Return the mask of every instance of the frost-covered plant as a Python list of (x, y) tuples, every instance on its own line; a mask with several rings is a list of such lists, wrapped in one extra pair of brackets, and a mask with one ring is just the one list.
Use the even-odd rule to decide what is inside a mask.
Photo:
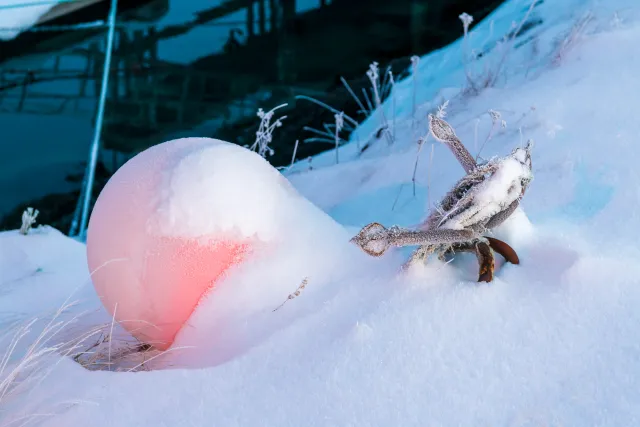
[[(522, 31), (525, 25), (531, 22), (529, 20), (534, 7), (538, 4), (539, 0), (531, 0), (529, 8), (520, 22), (513, 22), (510, 29), (501, 39), (496, 42), (494, 51), (498, 56), (498, 60), (493, 63), (487, 55), (484, 64), (484, 70), (476, 76), (472, 71), (470, 65), (470, 61), (478, 59), (479, 55), (475, 50), (469, 51), (469, 27), (473, 21), (473, 17), (466, 13), (461, 14), (459, 17), (462, 22), (464, 35), (463, 44), (463, 62), (466, 79), (471, 93), (476, 94), (482, 89), (495, 86), (499, 78), (504, 74), (503, 69), (509, 55), (514, 49), (515, 39)], [(489, 33), (493, 34), (493, 25), (491, 24)]]
[(478, 129), (480, 122), (480, 118), (477, 118), (475, 121), (474, 132), (474, 150), (477, 154), (478, 152)]
[[(369, 66), (366, 75), (371, 85), (369, 90), (362, 88), (362, 98), (355, 93), (353, 89), (344, 78), (340, 77), (342, 84), (358, 106), (358, 113), (368, 117), (378, 110), (381, 118), (381, 123), (377, 130), (381, 131), (380, 136), (384, 135), (390, 145), (393, 141), (393, 135), (389, 130), (387, 119), (382, 107), (382, 103), (386, 97), (392, 94), (395, 82), (390, 67), (384, 72), (382, 82), (379, 64), (374, 61)], [(297, 95), (296, 99), (308, 100), (334, 113), (334, 120), (336, 114), (343, 114), (344, 121), (343, 130), (352, 132), (355, 137), (358, 147), (361, 152), (368, 148), (367, 144), (361, 146), (358, 130), (359, 122), (352, 117), (315, 98), (304, 95)], [(312, 132), (314, 136), (304, 139), (304, 143), (318, 142), (335, 144), (335, 123), (323, 123), (323, 130), (305, 126), (304, 130)]]
[(375, 103), (376, 109), (380, 104), (379, 84), (380, 86), (379, 75), (379, 63), (375, 61), (370, 64), (368, 71), (367, 70), (366, 74), (372, 86), (372, 90), (374, 94)]
[[(380, 118), (380, 127), (388, 127), (386, 116), (382, 107), (381, 90), (380, 81), (379, 64), (375, 61), (370, 64), (369, 69), (366, 74), (371, 84), (371, 89), (373, 93), (374, 99), (374, 109), (379, 112)], [(394, 142), (387, 133), (384, 134), (387, 135), (389, 144), (390, 143)]]
[(416, 55), (413, 55), (410, 60), (411, 60), (412, 72), (412, 81), (413, 85), (412, 96), (412, 129), (415, 129), (416, 116), (417, 102), (417, 94), (418, 72), (418, 66), (421, 58)]
[(449, 102), (449, 100), (446, 100), (444, 103), (439, 106), (438, 105), (438, 110), (436, 114), (437, 117), (443, 119), (446, 117), (447, 112), (446, 110), (448, 106)]
[[(298, 95), (295, 99), (303, 99), (314, 103), (334, 113), (334, 122), (336, 114), (342, 114), (344, 121), (343, 129), (354, 132), (356, 135), (356, 139), (358, 142), (357, 129), (359, 123), (354, 119), (345, 113), (340, 111), (317, 99), (303, 95)], [(324, 130), (320, 130), (306, 126), (302, 128), (305, 130), (314, 133), (315, 136), (304, 139), (303, 142), (308, 143), (315, 142), (319, 142), (335, 144), (335, 132), (333, 129), (335, 122), (332, 124), (325, 123), (323, 126)]]
[(458, 16), (460, 17), (459, 18), (463, 24), (464, 36), (467, 37), (468, 31), (470, 25), (473, 21), (474, 20), (473, 16), (465, 12)]
[(53, 368), (49, 362), (51, 357), (55, 355), (70, 356), (76, 351), (88, 340), (99, 332), (95, 327), (76, 338), (62, 343), (51, 342), (79, 318), (81, 314), (76, 315), (68, 320), (62, 320), (62, 315), (76, 304), (65, 302), (55, 313), (42, 329), (39, 334), (20, 356), (13, 361), (15, 354), (21, 343), (32, 331), (40, 319), (34, 318), (7, 335), (3, 339), (10, 337), (6, 350), (0, 361), (0, 408), (2, 408), (3, 401), (12, 394), (36, 385), (36, 381), (41, 382)]
[[(416, 196), (416, 184), (417, 170), (420, 156), (423, 146), (427, 139), (429, 135), (428, 134), (418, 140), (418, 149), (416, 155), (416, 159), (414, 164), (414, 168), (412, 177), (413, 195)], [(436, 116), (443, 119), (446, 115), (446, 110), (449, 104), (449, 100), (447, 100), (437, 108)], [(432, 150), (430, 162), (432, 162), (433, 158), (433, 150)]]
[(476, 90), (475, 84), (474, 80), (471, 75), (468, 64), (469, 59), (468, 36), (469, 27), (473, 20), (473, 16), (465, 12), (458, 16), (462, 22), (463, 26), (463, 66), (467, 81), (473, 90)]
[(37, 215), (38, 217), (39, 211), (31, 207), (28, 207), (22, 214), (22, 223), (19, 232), (24, 235), (27, 235), (36, 221)]
[(574, 23), (569, 31), (556, 46), (552, 61), (554, 65), (560, 64), (570, 50), (572, 50), (580, 41), (584, 35), (589, 24), (593, 21), (594, 17), (592, 13), (589, 10)]
[(298, 148), (299, 144), (299, 140), (296, 140), (295, 143), (290, 164), (287, 166), (281, 165), (283, 166), (277, 166), (276, 169), (282, 171), (286, 172), (291, 170), (293, 168), (296, 158)]
[(620, 17), (617, 11), (615, 11), (612, 19), (611, 20), (611, 25), (612, 27), (617, 29), (621, 27), (622, 26), (624, 22)]
[(261, 156), (265, 158), (274, 154), (274, 150), (269, 146), (273, 139), (273, 133), (276, 127), (282, 127), (282, 122), (287, 116), (283, 116), (277, 119), (272, 123), (275, 111), (288, 105), (289, 104), (282, 104), (266, 112), (261, 108), (258, 109), (257, 115), (260, 119), (260, 124), (256, 134), (256, 138), (253, 144), (249, 148), (250, 150), (255, 151)]
[(289, 167), (289, 169), (292, 168), (295, 162), (296, 157), (299, 143), (299, 140), (296, 140), (293, 153), (292, 156), (291, 163)]
[(481, 153), (485, 146), (493, 137), (495, 132), (499, 127), (506, 128), (507, 124), (505, 120), (503, 120), (500, 112), (495, 110), (489, 109), (488, 113), (492, 121), (492, 125), (490, 130), (487, 136), (480, 149), (476, 155), (476, 160), (478, 159)]
[(340, 139), (339, 134), (342, 129), (344, 125), (344, 114), (345, 113), (341, 112), (339, 113), (334, 115), (335, 119), (335, 132), (334, 136), (335, 142), (336, 164), (340, 163), (339, 162), (339, 149)]
[(527, 23), (532, 12), (539, 0), (532, 0), (532, 1), (528, 9), (520, 23), (516, 25), (514, 23), (512, 31), (504, 37), (501, 43), (502, 51), (502, 55), (494, 70), (486, 78), (484, 87), (494, 87), (500, 75), (503, 67), (510, 52), (513, 50), (514, 40), (520, 33), (526, 22)]
[(396, 139), (396, 109), (395, 86), (395, 81), (392, 70), (389, 70), (388, 73), (390, 88), (390, 95), (392, 98), (392, 140), (395, 141)]

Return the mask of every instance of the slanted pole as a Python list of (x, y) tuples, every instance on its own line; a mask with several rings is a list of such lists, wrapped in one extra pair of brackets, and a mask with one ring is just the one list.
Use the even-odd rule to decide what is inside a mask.
[(111, 6), (108, 20), (109, 26), (101, 88), (93, 140), (91, 145), (86, 174), (86, 187), (83, 195), (84, 197), (80, 223), (78, 231), (78, 237), (82, 240), (86, 240), (86, 231), (89, 215), (90, 204), (95, 176), (95, 171), (97, 164), (101, 136), (104, 117), (104, 113), (108, 88), (112, 54), (116, 20), (118, 0), (111, 0)]

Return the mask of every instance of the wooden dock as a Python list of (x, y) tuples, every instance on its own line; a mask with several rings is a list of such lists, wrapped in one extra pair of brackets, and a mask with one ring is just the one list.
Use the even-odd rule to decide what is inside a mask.
[[(370, 86), (364, 73), (372, 61), (378, 61), (382, 68), (392, 64), (395, 74), (407, 69), (410, 55), (422, 54), (451, 42), (461, 34), (460, 13), (469, 12), (478, 22), (502, 0), (331, 0), (318, 9), (296, 15), (295, 0), (230, 0), (202, 11), (183, 23), (160, 27), (156, 22), (168, 5), (168, 0), (119, 0), (122, 5), (138, 2), (138, 6), (119, 14), (104, 124), (102, 146), (112, 151), (114, 161), (110, 171), (139, 151), (165, 140), (174, 133), (189, 131), (206, 122), (214, 122), (209, 134), (199, 130), (198, 136), (216, 137), (243, 145), (253, 143), (258, 120), (255, 114), (257, 107), (270, 108), (288, 101), (289, 109), (279, 111), (288, 116), (273, 143), (276, 153), (267, 159), (276, 166), (290, 163), (295, 141), (310, 136), (302, 130), (304, 126), (319, 128), (333, 121), (333, 114), (308, 102), (296, 102), (294, 96), (302, 94), (313, 96), (354, 117), (365, 118), (338, 78), (343, 75), (359, 95)], [(14, 45), (0, 44), (0, 113), (68, 115), (77, 114), (91, 121), (95, 114), (104, 62), (104, 27), (96, 30), (57, 33), (27, 32), (20, 35)], [(218, 19), (247, 9), (246, 19), (231, 28), (224, 48), (189, 64), (171, 63), (158, 57), (159, 44), (208, 25), (217, 25)], [(61, 229), (68, 230), (78, 197), (78, 193), (54, 195), (28, 202), (25, 206), (38, 206), (44, 221)], [(74, 22), (68, 14), (45, 16), (39, 25), (64, 25), (106, 18), (109, 2), (102, 0), (75, 11), (85, 13), (85, 18)], [(46, 65), (28, 69), (22, 61), (11, 64), (8, 59), (25, 56), (25, 45), (30, 53), (47, 57)], [(324, 150), (332, 145), (300, 143), (296, 158), (301, 159)], [(106, 183), (110, 172), (99, 162), (94, 195)], [(24, 205), (0, 221), (0, 226), (12, 228)], [(54, 93), (49, 85), (39, 83), (62, 82), (65, 89)], [(77, 69), (62, 68), (67, 59), (77, 65)], [(129, 25), (128, 14), (136, 12), (135, 25)], [(246, 40), (237, 37), (239, 31), (246, 35)]]
[[(246, 99), (260, 92), (273, 94), (268, 105), (291, 101), (294, 95), (309, 93), (320, 96), (331, 92), (343, 98), (331, 100), (347, 111), (357, 109), (339, 83), (338, 76), (363, 78), (372, 59), (382, 64), (407, 62), (426, 39), (441, 45), (444, 36), (415, 18), (415, 14), (428, 16), (427, 22), (442, 21), (445, 15), (453, 28), (459, 24), (456, 11), (432, 7), (428, 13), (416, 5), (424, 0), (336, 0), (323, 7), (296, 15), (296, 0), (227, 0), (218, 5), (199, 12), (186, 22), (159, 28), (155, 24), (117, 27), (103, 137), (103, 147), (132, 155), (163, 140), (172, 133), (191, 129), (205, 121), (216, 120), (222, 127), (234, 128), (233, 120), (244, 122), (243, 117), (232, 117), (231, 111), (246, 108), (248, 116), (254, 120), (256, 104)], [(34, 70), (6, 70), (0, 65), (0, 110), (36, 114), (58, 114), (72, 110), (79, 114), (94, 114), (86, 108), (98, 95), (104, 55), (102, 38), (94, 36), (95, 41), (80, 47), (67, 48), (56, 53), (61, 59), (70, 55), (82, 58), (85, 65), (82, 69), (61, 71), (55, 68)], [(157, 56), (159, 43), (180, 36), (242, 10), (247, 10), (245, 23), (240, 26), (247, 39), (241, 42), (234, 38), (238, 28), (232, 28), (224, 49), (188, 64), (169, 63)], [(37, 82), (65, 80), (78, 80), (78, 92), (54, 94), (37, 92)], [(43, 17), (43, 22), (58, 21), (65, 11), (52, 9), (50, 17)], [(108, 1), (87, 0), (86, 10)], [(409, 22), (416, 22), (416, 31), (406, 31)], [(499, 3), (499, 0), (483, 0), (487, 3)], [(8, 95), (2, 91), (14, 88)], [(317, 127), (322, 123), (306, 123)], [(50, 109), (43, 108), (48, 102)]]

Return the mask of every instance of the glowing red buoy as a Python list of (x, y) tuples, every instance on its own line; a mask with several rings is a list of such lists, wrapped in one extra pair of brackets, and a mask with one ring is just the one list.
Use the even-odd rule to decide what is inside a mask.
[[(230, 163), (239, 162), (264, 164), (270, 168), (267, 162), (245, 149), (225, 142), (203, 138), (188, 138), (168, 142), (155, 146), (139, 154), (124, 165), (114, 174), (98, 197), (90, 219), (87, 235), (87, 253), (94, 286), (107, 311), (135, 337), (160, 349), (168, 348), (203, 296), (229, 268), (241, 262), (255, 237), (248, 233), (251, 229), (241, 222), (233, 224), (234, 218), (242, 216), (233, 211), (242, 212), (241, 200), (235, 200), (232, 192), (225, 191), (231, 182), (224, 183), (234, 172), (221, 167), (221, 156), (231, 157)], [(196, 154), (215, 150), (215, 165)], [(212, 175), (219, 178), (217, 188), (213, 188), (207, 180)], [(207, 167), (214, 169), (207, 175)]]

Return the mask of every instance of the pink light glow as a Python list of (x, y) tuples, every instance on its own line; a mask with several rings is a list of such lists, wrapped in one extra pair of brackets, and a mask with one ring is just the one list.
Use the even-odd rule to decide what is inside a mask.
[(95, 288), (107, 311), (136, 338), (161, 350), (170, 347), (177, 333), (188, 319), (204, 294), (215, 285), (225, 271), (242, 260), (249, 247), (248, 241), (232, 241), (227, 237), (210, 235), (193, 238), (171, 237), (153, 234), (149, 223), (154, 214), (162, 187), (162, 173), (175, 164), (174, 159), (183, 153), (207, 144), (215, 144), (213, 140), (193, 139), (182, 139), (155, 146), (139, 154), (120, 168), (107, 184), (99, 196), (90, 219), (87, 236), (87, 257)]

